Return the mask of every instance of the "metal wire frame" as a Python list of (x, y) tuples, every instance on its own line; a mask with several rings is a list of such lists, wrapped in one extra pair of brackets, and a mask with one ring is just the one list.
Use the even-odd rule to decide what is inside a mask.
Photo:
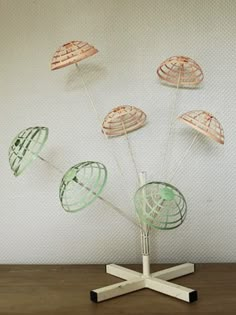
[[(151, 227), (161, 230), (169, 230), (174, 229), (181, 225), (184, 221), (186, 217), (187, 211), (187, 204), (185, 199), (181, 192), (175, 187), (167, 183), (161, 182), (151, 182), (144, 185), (138, 189), (135, 195), (134, 199), (136, 211), (141, 221)], [(168, 190), (170, 192), (164, 192)]]
[(31, 127), (21, 131), (14, 139), (11, 144), (9, 150), (9, 160), (10, 166), (15, 176), (19, 176), (32, 162), (34, 160), (38, 157), (47, 140), (49, 131), (47, 127)]
[(98, 162), (90, 161), (85, 161), (87, 162), (82, 162), (70, 168), (65, 174), (62, 179), (59, 190), (59, 195), (61, 204), (65, 211), (70, 212), (75, 212), (80, 210), (86, 207), (96, 200), (103, 190), (107, 180), (107, 169), (102, 163)]

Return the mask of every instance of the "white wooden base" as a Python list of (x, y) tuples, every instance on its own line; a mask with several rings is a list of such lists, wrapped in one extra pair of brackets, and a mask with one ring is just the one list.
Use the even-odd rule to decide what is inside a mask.
[(119, 296), (132, 292), (145, 288), (148, 288), (153, 290), (187, 302), (193, 302), (197, 300), (197, 291), (169, 282), (168, 281), (194, 272), (194, 264), (188, 263), (173, 267), (160, 271), (153, 273), (148, 276), (145, 276), (141, 273), (114, 264), (106, 265), (106, 271), (107, 273), (115, 276), (125, 280), (125, 281), (94, 290), (90, 291), (90, 296), (92, 301), (97, 303)]

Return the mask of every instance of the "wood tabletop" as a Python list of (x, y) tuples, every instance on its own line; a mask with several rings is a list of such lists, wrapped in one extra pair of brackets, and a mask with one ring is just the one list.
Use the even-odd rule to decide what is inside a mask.
[[(100, 265), (0, 265), (0, 314), (8, 315), (13, 314), (24, 315), (29, 314), (42, 315), (70, 315), (79, 314), (83, 315), (90, 314), (101, 315), (132, 314), (136, 315), (171, 314), (229, 314), (236, 315), (236, 264), (196, 264), (196, 273), (173, 280), (174, 283), (192, 288), (198, 290), (198, 301), (190, 304), (164, 295), (150, 290), (145, 289), (97, 304), (90, 301), (90, 290), (95, 289), (121, 281), (121, 280), (105, 273), (105, 265)], [(152, 271), (164, 269), (173, 265), (152, 265)], [(141, 265), (128, 265), (128, 267), (141, 272)]]

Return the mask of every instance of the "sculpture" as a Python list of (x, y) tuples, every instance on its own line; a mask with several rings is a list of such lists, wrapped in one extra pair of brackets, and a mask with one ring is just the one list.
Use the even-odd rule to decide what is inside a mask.
[[(119, 283), (91, 291), (90, 296), (92, 301), (99, 302), (134, 291), (144, 288), (148, 288), (188, 302), (193, 302), (197, 300), (197, 291), (177, 285), (167, 281), (194, 272), (194, 265), (190, 263), (184, 264), (161, 271), (150, 273), (149, 233), (152, 228), (163, 230), (170, 230), (178, 227), (185, 221), (187, 210), (187, 203), (182, 193), (170, 183), (161, 181), (147, 182), (146, 172), (138, 172), (129, 142), (129, 150), (138, 175), (139, 185), (134, 197), (134, 201), (138, 222), (134, 222), (124, 211), (105, 199), (101, 195), (106, 183), (107, 175), (106, 167), (101, 162), (89, 161), (81, 162), (73, 166), (65, 173), (39, 155), (41, 150), (47, 139), (48, 129), (44, 127), (37, 127), (24, 130), (13, 140), (9, 153), (9, 159), (11, 167), (16, 177), (37, 157), (48, 163), (60, 172), (64, 173), (59, 190), (59, 195), (62, 207), (68, 212), (76, 212), (88, 206), (97, 199), (101, 200), (138, 227), (141, 233), (141, 243), (143, 263), (143, 272), (139, 273), (113, 264), (106, 265), (106, 272), (125, 280)], [(200, 66), (191, 58), (182, 56), (175, 56), (167, 59), (157, 68), (157, 73), (162, 83), (182, 88), (197, 87), (203, 80), (203, 72)], [(107, 115), (102, 123), (99, 121), (101, 129), (106, 139), (125, 135), (128, 141), (128, 134), (144, 126), (146, 121), (146, 114), (139, 108), (129, 105), (122, 105), (115, 108)], [(224, 143), (224, 134), (222, 126), (212, 114), (201, 110), (196, 110), (180, 115), (178, 119), (205, 135), (222, 144)], [(58, 69), (78, 62), (97, 53), (97, 49), (89, 44), (81, 41), (72, 41), (61, 46), (54, 54), (51, 65), (51, 70)], [(172, 178), (181, 166), (196, 138), (196, 136), (178, 165)], [(85, 90), (93, 109), (98, 113), (89, 93), (81, 74)]]

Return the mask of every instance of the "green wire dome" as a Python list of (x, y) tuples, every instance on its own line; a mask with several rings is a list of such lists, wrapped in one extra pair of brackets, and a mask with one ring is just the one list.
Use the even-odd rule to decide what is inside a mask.
[(82, 162), (70, 168), (65, 174), (62, 179), (59, 190), (59, 195), (61, 204), (65, 211), (70, 212), (75, 212), (82, 209), (86, 207), (96, 200), (102, 192), (107, 180), (107, 170), (105, 166), (101, 163), (92, 161), (85, 161), (87, 162)]
[(186, 216), (187, 210), (187, 206), (185, 198), (179, 190), (173, 186), (169, 184), (162, 182), (150, 182), (139, 188), (136, 193), (134, 199), (136, 211), (141, 221), (151, 227), (162, 230), (168, 230), (176, 228), (183, 223)]
[(48, 138), (48, 134), (49, 130), (45, 127), (31, 127), (21, 131), (15, 138), (12, 142), (9, 149), (9, 160), (10, 166), (15, 176), (20, 175), (38, 156)]

